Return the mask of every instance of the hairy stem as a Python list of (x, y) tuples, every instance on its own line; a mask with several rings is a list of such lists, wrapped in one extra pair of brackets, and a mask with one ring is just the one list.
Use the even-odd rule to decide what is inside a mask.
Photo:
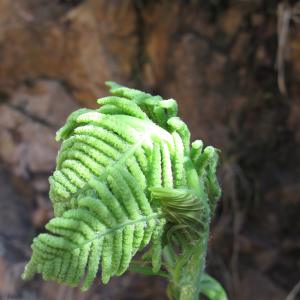
[(201, 280), (204, 273), (206, 254), (207, 249), (208, 231), (207, 231), (201, 240), (197, 241), (197, 243), (186, 248), (182, 255), (177, 259), (176, 265), (174, 271), (170, 275), (170, 284), (168, 288), (168, 293), (171, 299), (182, 300), (194, 300), (199, 299), (199, 295), (201, 290)]
[[(170, 284), (168, 290), (168, 294), (171, 299), (182, 300), (198, 300), (201, 289), (201, 280), (204, 274), (206, 256), (209, 231), (209, 218), (208, 218), (200, 238), (184, 248), (183, 253), (177, 257), (173, 271), (170, 272)], [(200, 180), (194, 168), (191, 160), (186, 158), (185, 165), (188, 186), (194, 190), (202, 203), (204, 210), (208, 213), (210, 210), (207, 197), (204, 191), (204, 187), (203, 180)]]

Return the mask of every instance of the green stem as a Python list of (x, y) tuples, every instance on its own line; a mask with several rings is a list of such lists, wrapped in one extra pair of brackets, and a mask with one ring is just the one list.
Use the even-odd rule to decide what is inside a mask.
[(169, 279), (168, 273), (161, 271), (160, 271), (156, 273), (153, 272), (151, 267), (142, 265), (137, 262), (134, 262), (130, 264), (129, 271), (137, 273), (140, 273), (146, 275), (151, 275), (158, 276)]
[(206, 254), (207, 250), (208, 230), (205, 234), (197, 243), (192, 246), (188, 247), (177, 260), (174, 272), (170, 273), (170, 282), (168, 294), (171, 295), (171, 299), (182, 300), (198, 300), (201, 288), (201, 280), (204, 273)]
[[(168, 289), (168, 293), (172, 299), (181, 300), (198, 300), (201, 289), (201, 280), (204, 273), (208, 239), (209, 233), (209, 217), (199, 240), (193, 242), (193, 244), (186, 246), (181, 255), (176, 260), (174, 271), (170, 273), (171, 280)], [(185, 167), (188, 187), (193, 189), (198, 197), (199, 201), (201, 201), (203, 206), (203, 213), (210, 211), (208, 200), (204, 187), (203, 180), (199, 178), (191, 160), (188, 158), (185, 159)]]
[(174, 271), (175, 261), (176, 261), (175, 254), (170, 245), (166, 245), (163, 251), (163, 255), (165, 263), (166, 268), (168, 271), (170, 273)]

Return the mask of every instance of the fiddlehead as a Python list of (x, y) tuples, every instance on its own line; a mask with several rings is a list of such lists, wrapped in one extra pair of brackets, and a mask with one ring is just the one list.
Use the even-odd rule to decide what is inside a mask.
[(33, 255), (23, 274), (23, 278), (27, 279), (40, 272), (45, 280), (53, 280), (76, 287), (83, 280), (82, 286), (84, 290), (90, 286), (96, 276), (99, 266), (102, 271), (102, 282), (107, 283), (112, 275), (120, 275), (127, 270), (135, 254), (150, 243), (150, 250), (146, 256), (150, 257), (153, 272), (160, 272), (162, 262), (169, 266), (162, 258), (163, 247), (171, 246), (175, 255), (180, 255), (206, 239), (211, 214), (220, 195), (220, 189), (215, 175), (218, 157), (216, 150), (212, 147), (207, 147), (202, 151), (203, 143), (199, 141), (193, 143), (190, 150), (190, 134), (186, 125), (177, 115), (178, 108), (175, 99), (163, 100), (160, 96), (156, 96), (108, 82), (112, 95), (98, 100), (101, 107), (95, 110), (81, 109), (71, 114), (64, 125), (57, 133), (56, 140), (62, 140), (62, 145), (57, 157), (57, 167), (50, 179), (50, 196), (54, 209), (55, 217), (45, 226), (49, 233), (44, 233), (35, 238), (32, 245)]

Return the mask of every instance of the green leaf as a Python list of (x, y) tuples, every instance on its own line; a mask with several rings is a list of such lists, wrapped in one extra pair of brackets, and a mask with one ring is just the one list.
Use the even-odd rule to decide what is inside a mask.
[(209, 221), (209, 216), (210, 212), (208, 207), (198, 198), (192, 190), (184, 189), (177, 189), (161, 187), (150, 188), (152, 199), (158, 203), (167, 219), (171, 225), (167, 233), (169, 238), (175, 233), (184, 234), (185, 238), (190, 241), (199, 240), (204, 228)]
[(210, 276), (208, 274), (204, 273), (201, 280), (201, 293), (206, 296), (209, 300), (228, 300), (227, 294), (223, 288), (220, 283)]
[[(65, 211), (62, 216), (53, 219), (45, 226), (50, 233), (42, 234), (35, 238), (32, 246), (33, 252), (32, 257), (23, 274), (23, 279), (29, 279), (36, 273), (41, 273), (44, 279), (53, 280), (73, 286), (77, 286), (84, 277), (82, 289), (86, 290), (93, 281), (97, 273), (99, 264), (102, 263), (102, 281), (106, 284), (112, 275), (120, 275), (127, 270), (134, 254), (149, 242), (149, 232), (153, 250), (161, 243), (160, 238), (164, 229), (162, 219), (162, 214), (153, 211), (150, 206), (146, 209), (139, 210), (139, 201), (148, 201), (147, 198), (137, 200), (133, 195), (137, 190), (133, 191), (131, 182), (137, 184), (132, 175), (124, 174), (123, 170), (119, 170), (119, 176), (114, 177), (115, 184), (123, 190), (124, 197), (117, 198), (118, 194), (114, 187), (108, 188), (108, 184), (94, 180), (91, 184), (91, 188), (95, 191), (95, 196), (82, 196), (77, 200), (76, 207)], [(155, 251), (155, 259), (161, 254)]]

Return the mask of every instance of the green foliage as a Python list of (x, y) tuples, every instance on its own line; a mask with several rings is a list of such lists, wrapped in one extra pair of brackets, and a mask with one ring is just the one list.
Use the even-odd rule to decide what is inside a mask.
[(227, 296), (225, 291), (223, 288), (217, 281), (207, 274), (204, 274), (201, 280), (202, 289), (201, 290), (202, 294), (203, 294), (210, 300), (227, 300)]
[(124, 87), (112, 82), (107, 82), (112, 95), (98, 100), (101, 107), (95, 110), (81, 109), (72, 113), (64, 125), (57, 133), (56, 139), (63, 142), (57, 157), (57, 167), (50, 179), (50, 197), (53, 205), (55, 217), (45, 226), (49, 233), (43, 233), (34, 239), (32, 246), (32, 256), (23, 273), (23, 279), (30, 279), (37, 273), (41, 273), (44, 279), (76, 286), (82, 282), (82, 290), (88, 289), (101, 267), (103, 283), (107, 283), (112, 275), (120, 275), (128, 269), (134, 255), (149, 244), (149, 250), (144, 257), (144, 263), (151, 261), (152, 270), (147, 267), (135, 265), (135, 270), (143, 270), (148, 273), (161, 273), (162, 263), (172, 273), (172, 263), (163, 254), (167, 246), (172, 256), (179, 256), (194, 245), (203, 243), (206, 238), (211, 216), (220, 195), (220, 190), (215, 174), (217, 165), (218, 153), (211, 145), (202, 151), (203, 145), (201, 141), (195, 141), (190, 149), (190, 134), (186, 125), (177, 115), (177, 102), (172, 99), (167, 100), (136, 90)]

